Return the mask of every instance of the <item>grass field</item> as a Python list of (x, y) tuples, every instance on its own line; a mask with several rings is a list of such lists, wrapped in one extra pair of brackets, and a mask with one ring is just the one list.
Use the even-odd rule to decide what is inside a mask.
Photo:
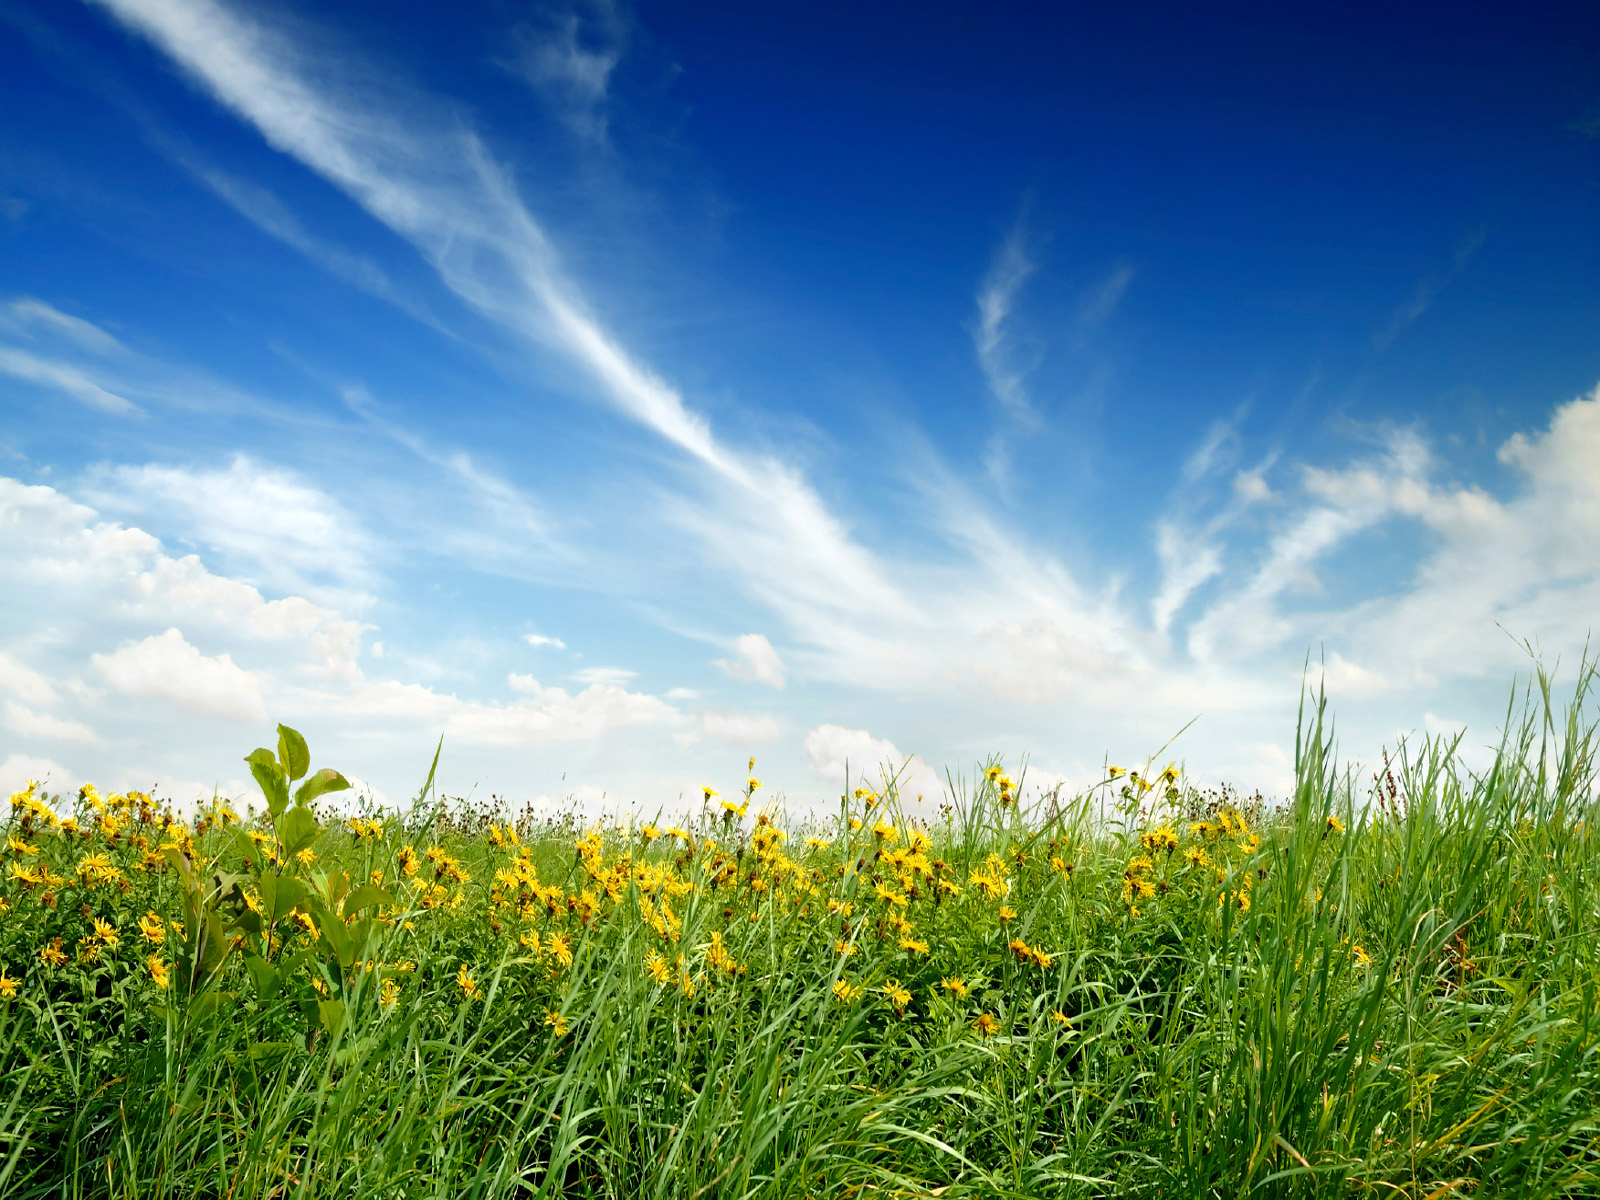
[(0, 893), (0, 1194), (10, 1197), (939, 1196), (1600, 1196), (1600, 859), (1594, 779), (1593, 670), (1584, 669), (1572, 707), (1555, 711), (1547, 685), (1525, 694), (1492, 769), (1469, 776), (1449, 742), (1416, 743), (1376, 777), (1340, 771), (1317, 705), (1301, 714), (1294, 795), (1275, 806), (1191, 789), (1177, 768), (1119, 773), (1077, 799), (1051, 795), (1025, 811), (1000, 764), (972, 776), (940, 818), (919, 825), (903, 816), (893, 786), (853, 792), (829, 821), (794, 824), (764, 809), (757, 785), (673, 819), (583, 829), (576, 821), (529, 823), (424, 796), (405, 812), (351, 812), (336, 772), (316, 771), (294, 731), (250, 758), (263, 795), (178, 820), (143, 795), (12, 796)]

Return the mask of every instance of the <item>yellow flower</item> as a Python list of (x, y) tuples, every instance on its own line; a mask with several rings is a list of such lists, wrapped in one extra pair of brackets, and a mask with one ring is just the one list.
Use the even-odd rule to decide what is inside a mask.
[(645, 957), (643, 966), (646, 973), (657, 985), (666, 985), (672, 980), (672, 969), (665, 957), (655, 950), (651, 950)]
[(850, 984), (847, 980), (840, 978), (833, 983), (832, 993), (836, 1001), (842, 1003), (849, 1003), (859, 998), (861, 994), (861, 987)]
[(989, 1038), (999, 1031), (1000, 1027), (998, 1020), (989, 1013), (981, 1013), (973, 1023), (973, 1027), (982, 1037)]
[(929, 953), (929, 943), (908, 937), (900, 939), (899, 946), (902, 951), (925, 956)]
[(95, 917), (91, 920), (95, 930), (95, 935), (108, 947), (114, 947), (118, 944), (119, 936), (114, 926), (101, 918)]
[(1069, 1017), (1060, 1009), (1056, 1009), (1052, 1011), (1050, 1018), (1052, 1022), (1065, 1028), (1071, 1029), (1072, 1022)]
[(551, 936), (547, 945), (548, 950), (559, 966), (564, 968), (570, 966), (573, 960), (573, 955), (568, 934), (557, 934)]
[(858, 947), (853, 943), (842, 940), (836, 940), (835, 948), (835, 952), (846, 957), (850, 957), (857, 953)]
[(478, 986), (464, 962), (458, 969), (457, 982), (459, 988), (466, 999), (470, 1000), (476, 997), (478, 993)]
[(811, 850), (824, 850), (828, 848), (830, 844), (828, 840), (819, 836), (811, 836), (806, 839), (806, 847)]
[(55, 967), (61, 966), (67, 962), (67, 956), (62, 949), (62, 940), (59, 936), (52, 939), (50, 944), (40, 950), (39, 955), (41, 962), (48, 966)]
[(1018, 914), (1014, 909), (1007, 905), (1002, 905), (998, 912), (999, 919), (1003, 922), (1008, 922), (1017, 919)]
[(303, 866), (309, 866), (316, 861), (316, 856), (313, 850), (306, 848), (298, 852), (295, 856), (296, 860)]
[(1339, 833), (1343, 834), (1345, 826), (1341, 819), (1336, 816), (1328, 816), (1326, 827), (1328, 832)]
[(1352, 956), (1357, 963), (1363, 967), (1369, 967), (1372, 963), (1373, 959), (1360, 943), (1352, 943), (1351, 948)]
[(37, 848), (14, 836), (8, 836), (8, 848), (12, 853), (30, 856), (37, 854)]
[(851, 817), (848, 822), (851, 832), (858, 831), (863, 827), (863, 823), (859, 818)]
[(742, 817), (746, 815), (748, 811), (748, 801), (737, 804), (731, 801), (723, 800), (720, 806), (725, 813), (733, 816)]
[(551, 1028), (556, 1037), (564, 1036), (568, 1031), (569, 1023), (558, 1009), (547, 1009), (544, 1022), (545, 1026)]
[(0, 967), (0, 999), (9, 1000), (14, 999), (18, 992), (20, 981), (9, 978), (5, 973), (4, 969)]
[(903, 1015), (911, 1002), (912, 996), (909, 990), (895, 978), (889, 978), (882, 986), (882, 990), (891, 1005), (899, 1015)]
[(313, 939), (319, 937), (319, 931), (311, 916), (302, 910), (295, 910), (292, 915), (293, 921)]
[(382, 980), (380, 1003), (385, 1007), (391, 1007), (397, 1003), (400, 993), (400, 987), (397, 981), (390, 976)]
[(941, 980), (941, 986), (959, 999), (966, 999), (970, 993), (970, 989), (963, 979), (959, 977), (949, 977)]
[(153, 981), (157, 987), (164, 990), (168, 987), (170, 980), (168, 969), (166, 965), (159, 955), (151, 954), (147, 960), (147, 968)]
[[(161, 917), (152, 911), (148, 912), (138, 920), (138, 927), (141, 934), (152, 944), (159, 945), (163, 943), (165, 938), (165, 927)], [(257, 906), (261, 901), (257, 900)]]
[(708, 785), (702, 787), (704, 797), (704, 801), (708, 803), (713, 799), (717, 798), (719, 794), (712, 788)]
[(885, 884), (880, 882), (874, 885), (874, 890), (880, 902), (893, 906), (904, 906), (907, 902), (907, 898)]
[(1126, 772), (1124, 768), (1114, 765), (1110, 765), (1107, 769), (1109, 778), (1114, 780), (1123, 776)]
[(652, 841), (660, 836), (660, 830), (654, 825), (649, 823), (645, 823), (640, 826), (639, 832), (641, 837), (647, 842)]

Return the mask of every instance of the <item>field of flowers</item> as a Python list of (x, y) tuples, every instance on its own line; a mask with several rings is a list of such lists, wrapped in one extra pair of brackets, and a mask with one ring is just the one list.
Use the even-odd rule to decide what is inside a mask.
[(1600, 1194), (1600, 880), (1588, 670), (1569, 711), (1535, 703), (1509, 730), (1492, 769), (1469, 775), (1448, 742), (1416, 744), (1374, 777), (1339, 771), (1316, 704), (1298, 736), (1297, 790), (1278, 805), (1190, 787), (1177, 766), (1119, 771), (1073, 800), (1052, 793), (1029, 807), (1000, 763), (978, 770), (933, 820), (909, 820), (890, 780), (846, 794), (831, 820), (796, 823), (764, 805), (757, 780), (672, 822), (533, 822), (423, 795), (403, 812), (361, 811), (337, 771), (313, 771), (305, 741), (291, 729), (248, 759), (262, 795), (215, 802), (181, 820), (148, 795), (22, 791), (10, 797), (0, 896), (0, 1193), (8, 1197), (929, 1196), (1592, 1196)]

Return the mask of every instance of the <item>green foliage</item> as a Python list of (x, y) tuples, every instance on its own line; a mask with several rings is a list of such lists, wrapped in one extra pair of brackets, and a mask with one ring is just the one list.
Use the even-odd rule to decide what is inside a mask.
[(1455, 741), (1423, 740), (1365, 785), (1335, 763), (1320, 701), (1303, 712), (1293, 793), (1280, 809), (1187, 787), (1179, 770), (1119, 772), (1071, 803), (1053, 792), (1028, 813), (998, 763), (974, 776), (937, 820), (910, 820), (892, 782), (845, 797), (831, 825), (786, 827), (777, 813), (751, 812), (757, 784), (673, 828), (513, 824), (430, 798), (433, 772), (409, 811), (333, 813), (328, 797), (349, 787), (288, 727), (247, 759), (267, 807), (241, 817), (220, 799), (182, 820), (144, 796), (81, 792), (73, 806), (30, 787), (12, 798), (0, 894), (0, 1195), (23, 1197), (787, 1197), (880, 1194), (911, 1196), (1592, 1196), (1600, 1190), (1600, 889), (1590, 669), (1563, 714), (1543, 674), (1486, 772), (1464, 771)]

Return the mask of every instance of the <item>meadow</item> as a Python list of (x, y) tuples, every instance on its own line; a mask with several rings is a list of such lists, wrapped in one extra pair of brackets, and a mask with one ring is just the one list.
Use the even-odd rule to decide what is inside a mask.
[(1276, 801), (1193, 788), (1177, 765), (1113, 769), (1088, 793), (1030, 801), (998, 761), (977, 767), (924, 822), (909, 817), (891, 779), (848, 789), (827, 819), (789, 820), (754, 777), (733, 797), (708, 793), (680, 817), (536, 821), (434, 796), (431, 778), (403, 811), (366, 810), (290, 728), (248, 759), (260, 796), (219, 799), (182, 818), (141, 793), (52, 795), (35, 786), (10, 796), (0, 897), (0, 1193), (8, 1197), (841, 1197), (1595, 1196), (1600, 1193), (1600, 886), (1592, 668), (1583, 668), (1570, 705), (1556, 705), (1543, 672), (1511, 710), (1494, 764), (1469, 773), (1455, 741), (1420, 738), (1375, 772), (1340, 768), (1321, 702), (1301, 705), (1293, 793)]

